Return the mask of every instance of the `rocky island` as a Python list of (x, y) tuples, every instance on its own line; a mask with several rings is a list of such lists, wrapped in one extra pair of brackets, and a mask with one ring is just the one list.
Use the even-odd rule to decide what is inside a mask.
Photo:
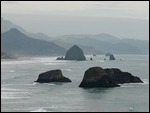
[(61, 57), (58, 57), (57, 60), (74, 60), (81, 61), (86, 60), (86, 59), (83, 52), (81, 48), (80, 48), (76, 45), (72, 46), (66, 53), (65, 58)]
[(115, 60), (115, 59), (114, 55), (110, 55), (109, 58), (109, 60)]
[(37, 82), (43, 83), (56, 82), (73, 82), (68, 78), (63, 76), (61, 70), (57, 69), (55, 70), (48, 71), (40, 74), (39, 75), (39, 76), (37, 80), (38, 81), (34, 81)]
[(110, 53), (107, 53), (104, 55), (109, 57), (109, 60), (115, 60), (115, 59), (114, 55)]
[(110, 68), (110, 69), (108, 68), (104, 69), (100, 67), (91, 67), (93, 68), (89, 68), (85, 73), (82, 81), (79, 86), (80, 87), (85, 87), (89, 88), (94, 87), (117, 87), (121, 86), (118, 84), (129, 83), (143, 83), (143, 81), (138, 77), (134, 76), (128, 72), (123, 72), (119, 69), (115, 68)]

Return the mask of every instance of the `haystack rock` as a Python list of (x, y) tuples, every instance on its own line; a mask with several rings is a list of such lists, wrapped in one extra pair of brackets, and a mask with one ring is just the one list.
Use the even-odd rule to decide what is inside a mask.
[(114, 55), (110, 55), (109, 58), (109, 60), (115, 60), (115, 59)]
[(61, 70), (57, 69), (55, 70), (48, 71), (40, 74), (39, 75), (39, 76), (37, 80), (38, 81), (34, 81), (37, 82), (43, 83), (56, 82), (73, 82), (68, 78), (63, 76)]
[(121, 86), (118, 84), (127, 83), (143, 83), (143, 81), (138, 77), (134, 76), (131, 74), (127, 72), (123, 72), (120, 70), (116, 68), (106, 69), (104, 69), (100, 67), (91, 67), (93, 68), (89, 68), (85, 73), (82, 81), (79, 86), (80, 87), (85, 87), (89, 88), (94, 87), (117, 87)]
[(109, 56), (113, 54), (110, 53), (106, 53), (105, 56)]
[(78, 60), (79, 61), (86, 60), (86, 59), (83, 52), (81, 48), (80, 48), (76, 45), (75, 45), (69, 49), (66, 53), (64, 60)]

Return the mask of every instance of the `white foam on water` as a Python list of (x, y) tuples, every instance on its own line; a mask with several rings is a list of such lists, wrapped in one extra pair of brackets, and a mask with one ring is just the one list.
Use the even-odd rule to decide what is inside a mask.
[(65, 69), (63, 70), (71, 72), (73, 70), (69, 69)]
[(52, 62), (54, 63), (50, 62), (52, 63), (44, 63), (44, 65), (60, 65), (62, 63), (58, 63)]
[(43, 84), (50, 85), (57, 85), (55, 84), (49, 83), (45, 83)]
[(22, 99), (31, 98), (29, 97), (12, 97), (4, 96), (2, 97), (1, 95), (1, 99)]
[(31, 98), (29, 96), (31, 93), (26, 90), (22, 89), (16, 89), (12, 88), (2, 87), (1, 90), (1, 99), (18, 99), (27, 98)]
[(15, 72), (15, 70), (10, 70), (10, 72)]
[(143, 79), (142, 80), (144, 83), (141, 84), (149, 84), (149, 80), (147, 79)]
[(103, 60), (99, 61), (102, 62), (106, 62)]
[(129, 111), (133, 111), (133, 107), (132, 109), (130, 106)]
[(121, 83), (120, 87), (135, 87), (131, 85), (122, 85)]
[(35, 82), (31, 85), (35, 85), (39, 83)]
[(48, 111), (42, 108), (41, 108), (39, 109), (37, 109), (29, 112), (48, 112)]
[(141, 80), (145, 83), (130, 83), (118, 84), (122, 87), (140, 87), (140, 85), (148, 85), (149, 84), (149, 80), (147, 79), (143, 79)]

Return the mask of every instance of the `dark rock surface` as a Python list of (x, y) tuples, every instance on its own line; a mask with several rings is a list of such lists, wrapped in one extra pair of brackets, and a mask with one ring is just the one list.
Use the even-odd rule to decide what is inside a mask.
[(127, 72), (123, 72), (120, 70), (116, 68), (106, 69), (104, 69), (100, 67), (91, 67), (93, 68), (89, 68), (85, 73), (82, 81), (79, 86), (80, 87), (116, 87), (121, 86), (118, 84), (127, 83), (143, 83), (141, 79), (138, 77), (134, 76), (131, 74)]
[(139, 77), (135, 76), (134, 77), (131, 73), (127, 72), (123, 72), (119, 69), (115, 68), (111, 68), (111, 69), (106, 68), (105, 70), (107, 74), (108, 73), (110, 78), (112, 78), (115, 82), (120, 84), (125, 83), (143, 83), (143, 82)]
[(75, 45), (69, 49), (66, 53), (64, 60), (80, 60), (78, 61), (86, 60), (86, 59), (82, 50), (82, 49)]
[(53, 70), (45, 72), (40, 74), (37, 80), (38, 81), (34, 81), (37, 82), (43, 83), (54, 82), (73, 82), (68, 78), (63, 76), (61, 70), (57, 69), (58, 70)]
[(115, 60), (115, 59), (114, 55), (110, 55), (109, 58), (109, 60)]
[(90, 62), (91, 61), (94, 59), (90, 58)]
[(63, 57), (59, 57), (55, 60), (64, 60), (64, 58)]
[(106, 53), (105, 56), (109, 56), (113, 54), (110, 53)]

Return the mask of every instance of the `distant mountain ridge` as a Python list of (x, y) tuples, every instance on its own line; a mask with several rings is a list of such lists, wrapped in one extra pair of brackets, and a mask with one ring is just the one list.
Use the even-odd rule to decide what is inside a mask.
[(54, 39), (58, 39), (56, 40), (60, 41), (72, 44), (76, 44), (86, 46), (90, 46), (94, 48), (96, 50), (100, 50), (104, 52), (108, 52), (116, 54), (148, 54), (149, 52), (149, 42), (145, 40), (141, 40), (127, 39), (120, 39), (116, 37), (109, 34), (101, 33), (102, 34), (92, 35), (69, 35), (59, 36)]
[(1, 24), (2, 22), (1, 29), (2, 29), (1, 32), (5, 30), (5, 31), (8, 30), (13, 27), (14, 28), (16, 28), (23, 33), (28, 36), (33, 38), (48, 41), (54, 43), (66, 49), (68, 49), (72, 46), (76, 44), (80, 46), (83, 50), (85, 54), (93, 54), (91, 53), (99, 54), (103, 54), (109, 52), (115, 54), (149, 54), (149, 41), (145, 40), (124, 39), (119, 39), (119, 38), (109, 34), (103, 33), (98, 34), (94, 35), (86, 34), (68, 35), (59, 36), (55, 37), (50, 37), (42, 33), (31, 33), (25, 30), (19, 26), (14, 24), (11, 22), (2, 18), (1, 19)]
[(86, 46), (90, 46), (94, 48), (94, 49), (98, 51), (99, 50), (103, 51), (104, 52), (108, 52), (116, 54), (142, 54), (142, 52), (137, 47), (127, 43), (122, 42), (120, 39), (110, 40), (110, 43), (109, 40), (105, 39), (105, 41), (100, 39), (101, 38), (96, 37), (98, 38), (94, 38), (94, 36), (92, 37), (93, 36), (87, 37), (78, 37), (72, 36), (74, 37), (70, 37), (64, 38), (66, 37), (60, 38), (60, 36), (58, 40), (62, 40), (60, 41), (72, 44), (76, 44)]
[(66, 49), (55, 44), (54, 43), (41, 40), (36, 39), (29, 37), (26, 35), (22, 33), (17, 29), (15, 28), (13, 28), (8, 31), (1, 34), (1, 50), (2, 50), (8, 53), (12, 54), (16, 56), (23, 56), (21, 55), (30, 56), (36, 56), (53, 55), (61, 55), (65, 54), (66, 50)]

